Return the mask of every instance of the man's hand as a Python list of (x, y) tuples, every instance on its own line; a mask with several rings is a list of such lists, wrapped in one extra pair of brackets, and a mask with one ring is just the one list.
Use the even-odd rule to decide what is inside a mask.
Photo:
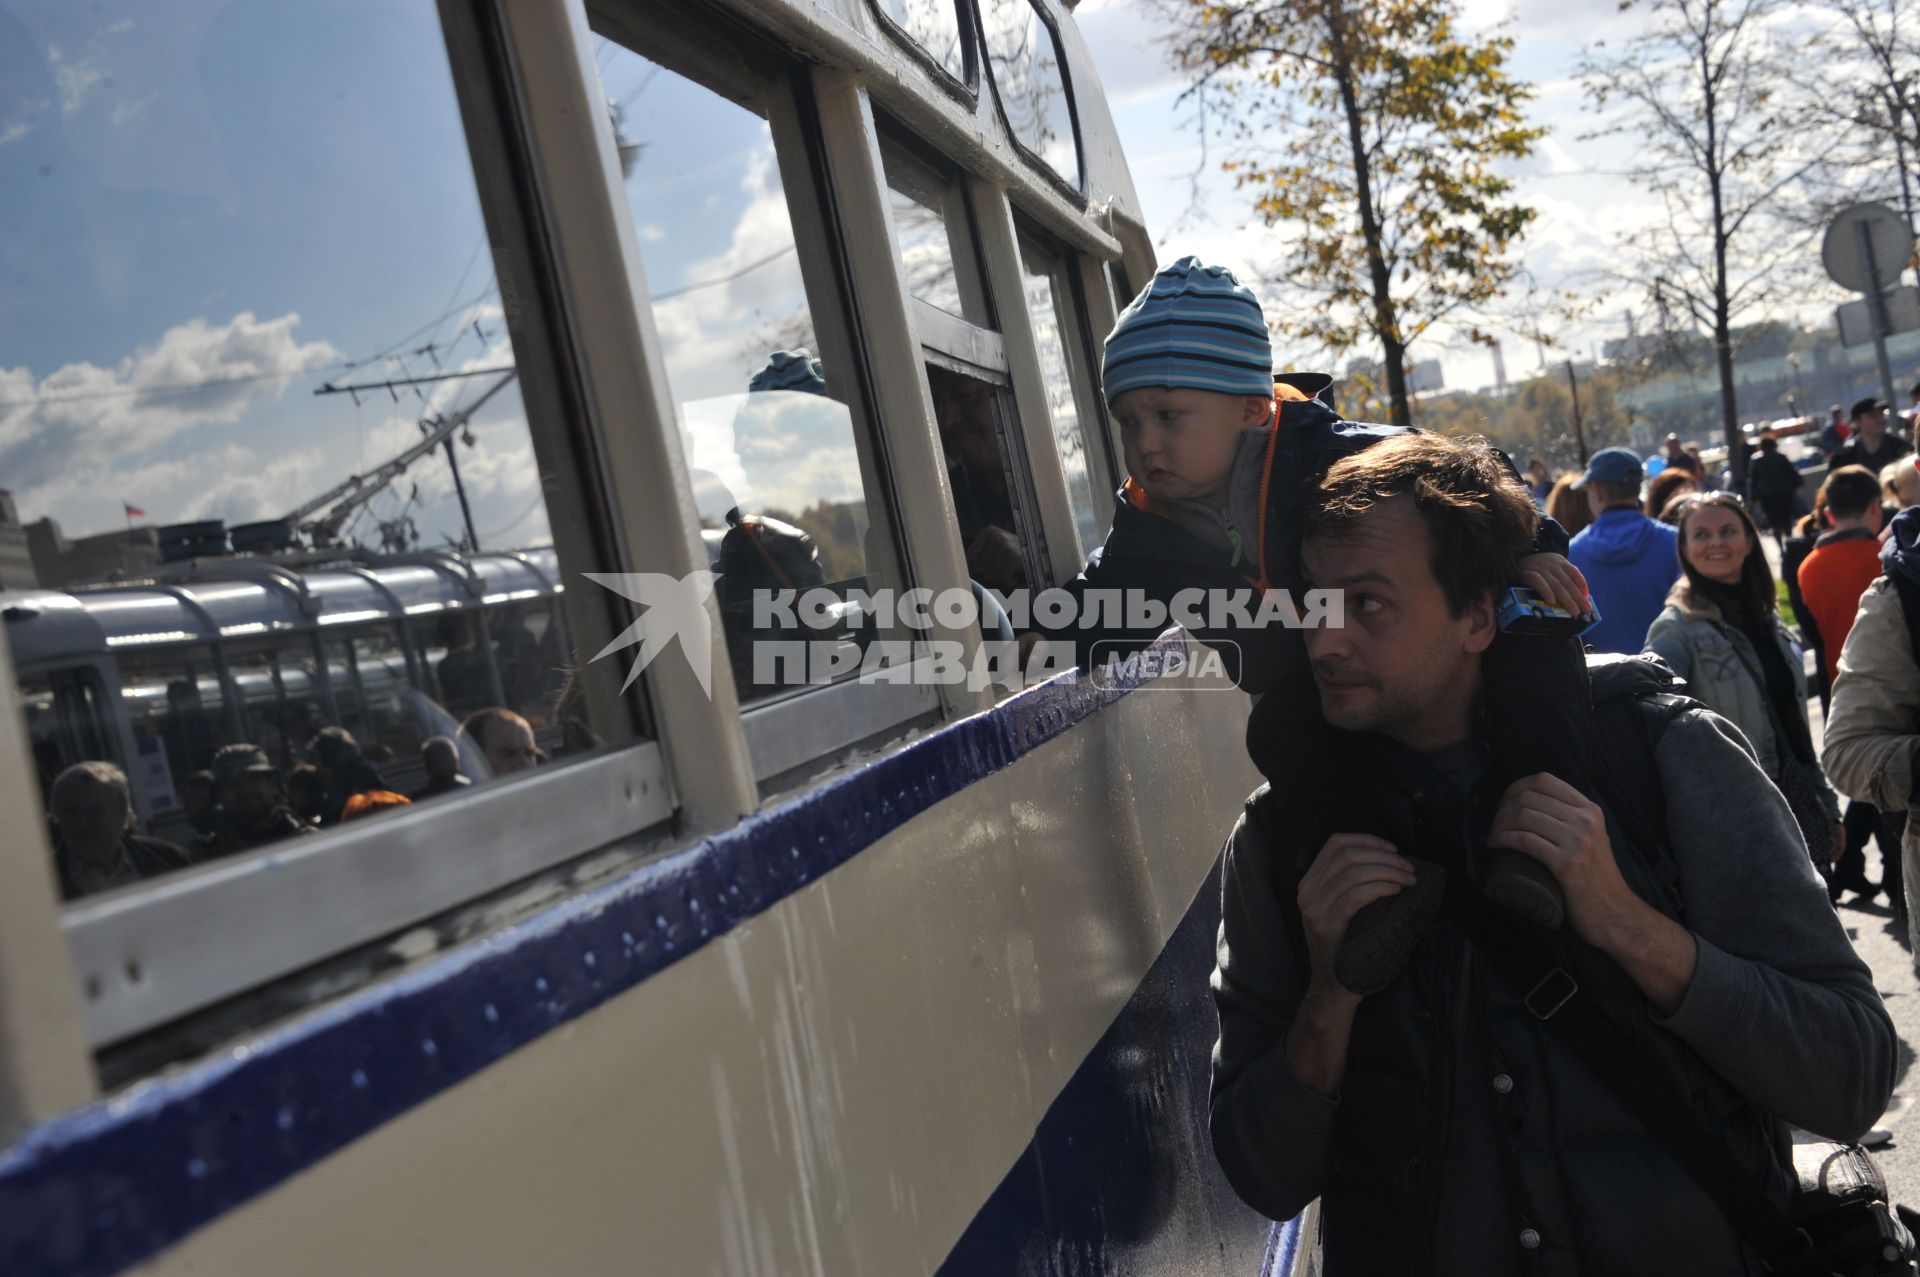
[(1365, 834), (1336, 834), (1328, 840), (1300, 882), (1298, 898), (1312, 968), (1311, 983), (1327, 992), (1335, 991), (1357, 1002), (1359, 997), (1338, 984), (1334, 976), (1334, 959), (1352, 917), (1367, 904), (1412, 886), (1417, 879), (1411, 862), (1398, 854), (1391, 842)]
[(1285, 1041), (1286, 1056), (1299, 1080), (1310, 1089), (1328, 1098), (1336, 1095), (1342, 1078), (1354, 1015), (1363, 998), (1340, 985), (1334, 975), (1334, 958), (1352, 918), (1365, 905), (1415, 884), (1414, 867), (1383, 839), (1362, 834), (1336, 834), (1326, 843), (1299, 884), (1298, 901), (1305, 929), (1311, 969), (1309, 982)]
[(985, 586), (1005, 593), (1023, 587), (1026, 583), (1024, 556), (1019, 541), (1010, 531), (992, 525), (982, 528), (965, 548), (965, 558), (970, 576)]
[(1829, 845), (1827, 857), (1830, 865), (1836, 865), (1845, 853), (1846, 837), (1844, 826), (1838, 822), (1830, 822), (1829, 829)]
[(1567, 558), (1555, 553), (1533, 553), (1519, 560), (1519, 582), (1536, 592), (1548, 603), (1578, 616), (1586, 610), (1590, 602), (1589, 589), (1583, 575)]
[(1623, 879), (1613, 852), (1602, 810), (1572, 786), (1548, 773), (1525, 777), (1510, 786), (1494, 819), (1488, 846), (1514, 849), (1541, 861), (1555, 877), (1565, 895), (1568, 919), (1579, 937), (1618, 962), (1662, 1014), (1677, 1008), (1691, 980), (1697, 952), (1691, 933), (1641, 899)]

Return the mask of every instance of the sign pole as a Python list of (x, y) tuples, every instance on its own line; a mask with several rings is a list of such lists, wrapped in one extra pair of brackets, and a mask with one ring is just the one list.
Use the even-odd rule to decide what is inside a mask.
[(1867, 295), (1873, 333), (1873, 343), (1885, 401), (1889, 406), (1897, 402), (1885, 338), (1891, 326), (1873, 248), (1871, 226), (1862, 220), (1855, 227), (1870, 286)]

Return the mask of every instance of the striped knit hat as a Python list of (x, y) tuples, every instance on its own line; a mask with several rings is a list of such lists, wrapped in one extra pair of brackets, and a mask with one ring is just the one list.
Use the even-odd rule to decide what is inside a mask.
[(790, 351), (782, 350), (773, 352), (765, 365), (749, 381), (749, 392), (761, 392), (787, 390), (823, 395), (827, 394), (827, 385), (820, 363), (805, 346)]
[(1225, 267), (1209, 267), (1189, 255), (1159, 271), (1144, 291), (1122, 312), (1105, 345), (1102, 369), (1103, 390), (1109, 402), (1127, 391), (1144, 387), (1196, 389), (1225, 394), (1270, 397), (1274, 394), (1271, 339), (1258, 301)]

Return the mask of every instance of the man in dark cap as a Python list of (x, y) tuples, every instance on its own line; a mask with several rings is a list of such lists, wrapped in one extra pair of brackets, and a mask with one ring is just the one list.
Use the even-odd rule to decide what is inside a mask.
[(221, 811), (219, 823), (209, 841), (209, 854), (217, 857), (247, 851), (283, 838), (317, 832), (314, 827), (298, 817), (288, 807), (285, 787), (279, 770), (273, 766), (263, 748), (249, 744), (234, 744), (222, 747), (213, 757), (213, 773)]
[(1829, 459), (1829, 473), (1849, 465), (1862, 465), (1877, 474), (1882, 467), (1911, 453), (1911, 446), (1887, 430), (1888, 405), (1883, 401), (1869, 395), (1857, 401), (1851, 408), (1852, 435), (1849, 440), (1834, 451)]
[(1568, 557), (1584, 576), (1601, 619), (1583, 638), (1594, 651), (1637, 655), (1642, 649), (1649, 626), (1665, 604), (1667, 593), (1679, 575), (1676, 530), (1647, 517), (1640, 507), (1640, 488), (1645, 472), (1640, 457), (1629, 448), (1615, 447), (1595, 452), (1583, 477), (1574, 485), (1584, 490), (1594, 522), (1572, 540)]

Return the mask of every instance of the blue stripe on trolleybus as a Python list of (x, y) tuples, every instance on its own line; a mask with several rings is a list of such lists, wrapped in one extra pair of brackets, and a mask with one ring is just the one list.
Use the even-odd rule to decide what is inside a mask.
[(1297, 1221), (1275, 1226), (1238, 1201), (1216, 1166), (1208, 1138), (1208, 1086), (1215, 1022), (1205, 991), (1212, 968), (1219, 909), (1218, 862), (1128, 1002), (1049, 1108), (1016, 1165), (991, 1194), (939, 1271), (936, 1277), (1001, 1277), (1016, 1273), (1090, 1274), (1179, 1272), (1185, 1277), (1288, 1277), (1301, 1239)]
[[(1011, 699), (593, 890), (210, 1059), (35, 1127), (0, 1155), (0, 1272), (104, 1275), (140, 1261), (539, 1037), (652, 976), (835, 868), (920, 813), (1012, 764), (1134, 688), (1125, 679), (1103, 688), (1070, 673)], [(1205, 980), (1197, 965), (1182, 980)]]

